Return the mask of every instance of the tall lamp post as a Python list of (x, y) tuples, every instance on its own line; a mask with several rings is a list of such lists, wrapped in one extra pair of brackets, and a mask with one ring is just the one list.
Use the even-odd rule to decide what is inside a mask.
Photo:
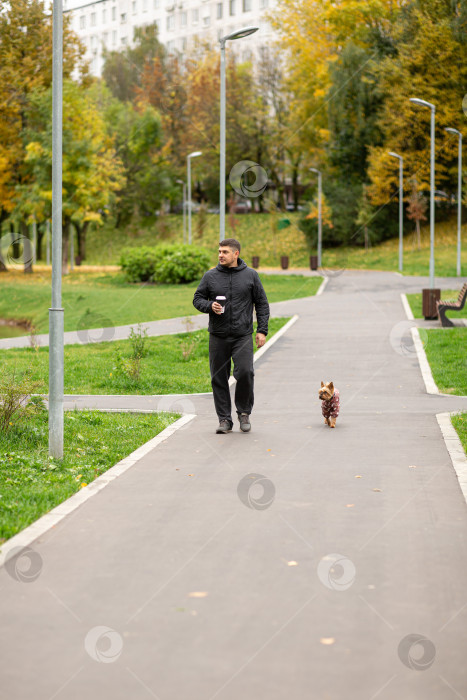
[(188, 214), (188, 243), (191, 244), (192, 240), (191, 217), (191, 179), (191, 158), (197, 157), (202, 155), (202, 151), (191, 152), (187, 157), (187, 184), (188, 194), (187, 198)]
[(322, 175), (321, 171), (315, 168), (310, 168), (310, 171), (318, 174), (318, 247), (317, 245), (318, 268), (321, 267), (322, 247)]
[(176, 184), (182, 184), (183, 196), (183, 203), (182, 207), (183, 215), (183, 243), (186, 243), (186, 186), (184, 181), (180, 179), (178, 179)]
[(53, 0), (53, 71), (52, 140), (52, 297), (49, 312), (49, 455), (57, 459), (63, 458), (63, 433), (64, 421), (63, 417), (64, 355), (64, 310), (61, 304), (62, 244), (62, 153), (63, 75), (62, 71), (63, 55), (63, 11), (62, 0)]
[(431, 137), (430, 174), (430, 254), (429, 277), (430, 290), (434, 288), (435, 265), (434, 256), (435, 213), (434, 204), (435, 176), (435, 115), (436, 109), (435, 105), (419, 98), (410, 98), (411, 102), (418, 105), (427, 107), (431, 109)]
[(399, 272), (403, 272), (403, 157), (394, 152), (389, 152), (389, 155), (398, 159), (399, 159)]
[(461, 276), (461, 232), (462, 216), (461, 212), (462, 202), (462, 136), (461, 132), (454, 128), (445, 128), (447, 132), (458, 135), (458, 221), (457, 244), (457, 276)]
[(236, 31), (219, 39), (220, 45), (220, 141), (220, 235), (219, 240), (222, 241), (225, 237), (225, 140), (226, 118), (226, 97), (225, 74), (225, 45), (227, 41), (243, 38), (257, 31), (260, 28), (253, 26), (248, 26), (244, 28)]

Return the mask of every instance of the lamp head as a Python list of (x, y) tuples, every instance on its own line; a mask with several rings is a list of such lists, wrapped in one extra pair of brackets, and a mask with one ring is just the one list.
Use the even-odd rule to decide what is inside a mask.
[(410, 98), (410, 101), (415, 104), (422, 106), (428, 107), (434, 110), (435, 109), (435, 105), (424, 100), (417, 98)]
[(402, 159), (402, 157), (396, 153), (394, 152), (388, 152), (388, 153), (390, 156), (395, 157), (399, 159)]
[(247, 26), (247, 27), (237, 30), (228, 35), (225, 36), (220, 39), (220, 43), (224, 43), (229, 40), (234, 40), (246, 37), (258, 31), (259, 27), (253, 26)]
[(310, 171), (313, 172), (320, 174), (320, 171), (316, 168), (309, 168)]
[(202, 152), (200, 151), (196, 151), (191, 153), (186, 157), (190, 158), (197, 157), (202, 155)]
[(450, 133), (455, 134), (459, 136), (461, 135), (460, 131), (457, 130), (457, 129), (449, 127), (448, 127), (444, 130)]

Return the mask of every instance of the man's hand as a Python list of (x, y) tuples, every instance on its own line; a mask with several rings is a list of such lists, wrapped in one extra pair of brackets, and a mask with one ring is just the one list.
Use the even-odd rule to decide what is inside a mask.
[(218, 314), (218, 315), (222, 313), (222, 305), (217, 302), (213, 302), (212, 305), (212, 309), (214, 312), (214, 313)]
[(258, 348), (262, 347), (265, 343), (266, 341), (266, 337), (265, 335), (261, 333), (257, 333), (256, 336), (256, 344), (257, 348)]

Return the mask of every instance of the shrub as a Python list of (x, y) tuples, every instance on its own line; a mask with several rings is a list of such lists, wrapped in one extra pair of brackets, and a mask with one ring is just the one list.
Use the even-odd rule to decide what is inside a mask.
[(27, 417), (41, 411), (43, 406), (43, 401), (35, 396), (32, 400), (30, 395), (36, 391), (42, 384), (42, 382), (32, 380), (28, 371), (21, 374), (17, 374), (15, 369), (11, 370), (6, 370), (0, 378), (0, 432), (6, 432), (9, 428), (13, 418), (17, 419)]
[(154, 247), (143, 246), (141, 247), (121, 250), (120, 264), (128, 282), (153, 282), (177, 284), (192, 282), (200, 278), (210, 265), (210, 255), (204, 250), (192, 245), (177, 245), (164, 244)]

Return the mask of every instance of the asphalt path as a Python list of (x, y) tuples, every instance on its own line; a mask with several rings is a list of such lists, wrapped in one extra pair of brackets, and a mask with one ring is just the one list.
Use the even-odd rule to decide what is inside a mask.
[[(280, 311), (300, 318), (256, 364), (256, 404), (252, 416), (252, 432), (217, 435), (211, 396), (176, 397), (195, 418), (32, 544), (34, 578), (5, 567), (0, 570), (1, 668), (0, 697), (13, 699), (212, 700), (310, 700), (435, 700), (467, 697), (466, 631), (467, 617), (467, 507), (435, 416), (439, 411), (467, 410), (466, 397), (427, 396), (415, 353), (407, 334), (400, 292), (419, 291), (426, 281), (392, 274), (347, 272), (331, 278), (322, 296), (280, 303)], [(341, 395), (341, 409), (335, 431), (324, 425), (317, 394), (321, 381), (333, 380)], [(111, 397), (107, 407), (155, 407), (157, 397)]]

